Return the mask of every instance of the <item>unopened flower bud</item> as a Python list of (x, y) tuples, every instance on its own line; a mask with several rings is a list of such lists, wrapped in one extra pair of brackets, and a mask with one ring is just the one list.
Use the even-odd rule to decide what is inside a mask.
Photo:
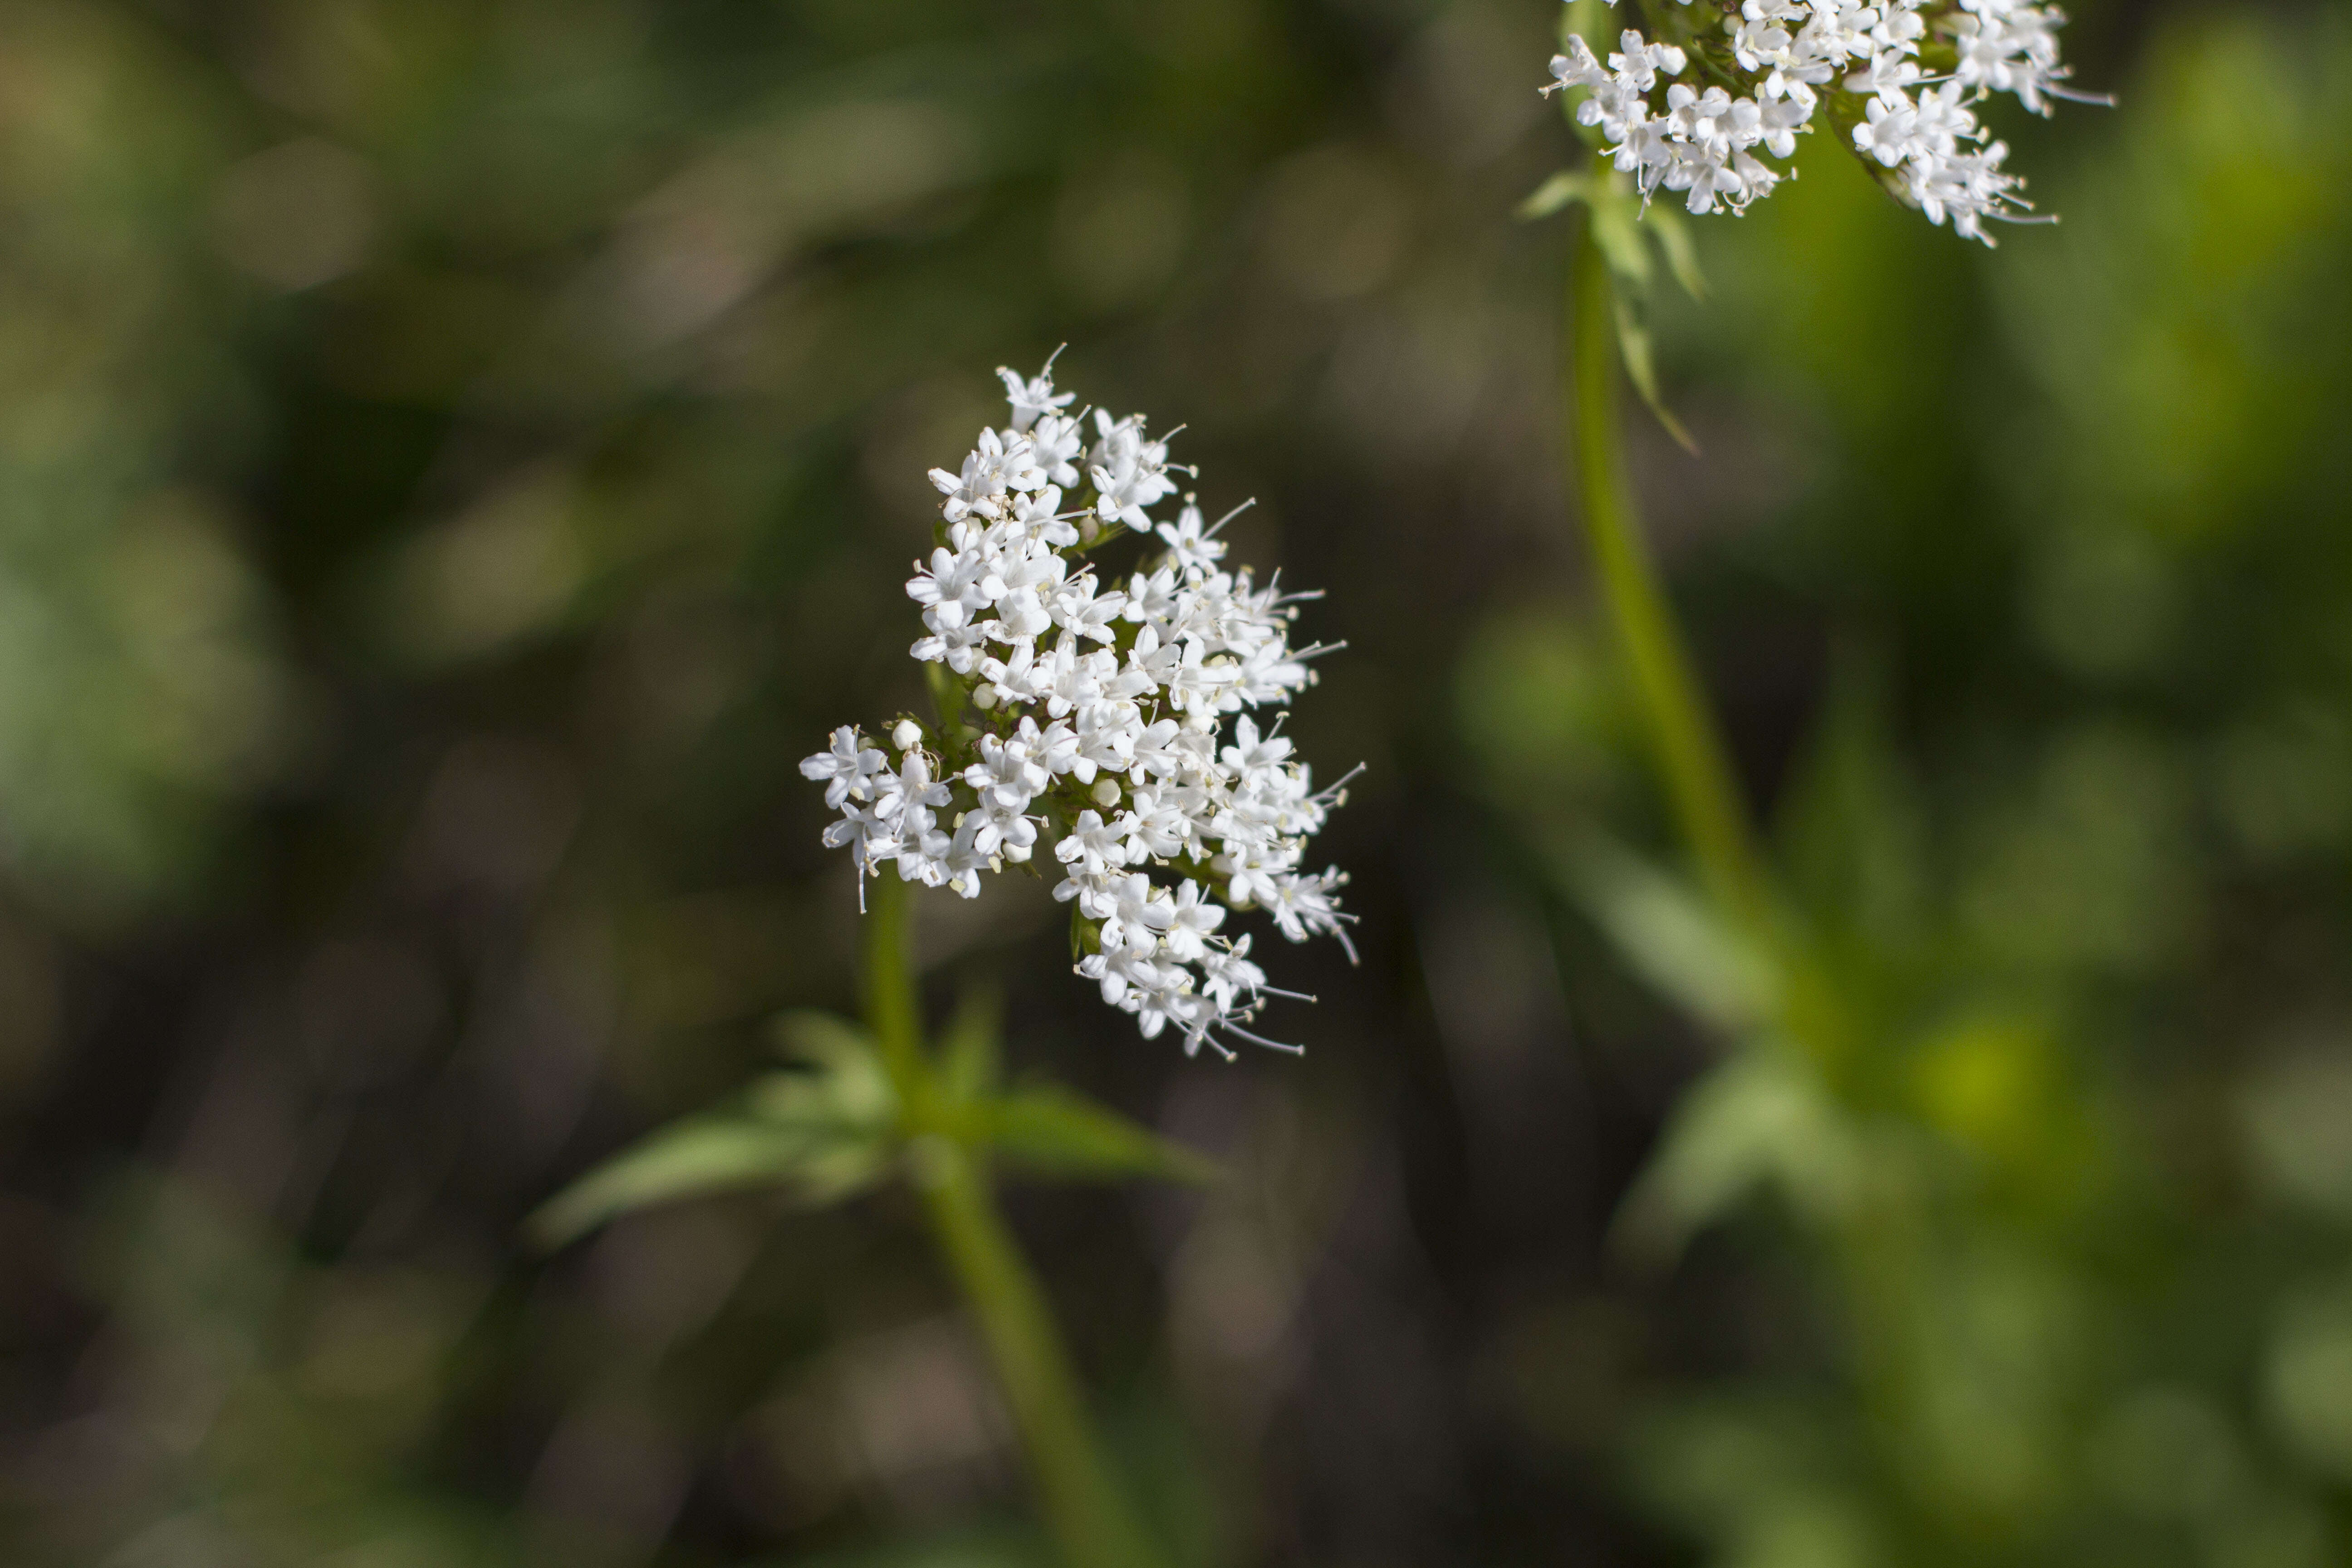
[(902, 752), (913, 749), (920, 743), (923, 732), (920, 725), (911, 719), (902, 719), (892, 731), (892, 741), (895, 747)]
[(994, 708), (997, 701), (997, 695), (992, 686), (982, 684), (972, 692), (971, 700), (975, 706), (984, 710)]
[(1110, 807), (1117, 805), (1120, 798), (1120, 788), (1114, 778), (1106, 775), (1097, 779), (1092, 789), (1092, 797), (1100, 806)]

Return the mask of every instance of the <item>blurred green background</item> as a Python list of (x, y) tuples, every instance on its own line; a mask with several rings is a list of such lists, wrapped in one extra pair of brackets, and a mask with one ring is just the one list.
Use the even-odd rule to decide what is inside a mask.
[[(1674, 863), (1584, 577), (1560, 474), (1559, 306), (1570, 226), (1508, 216), (1573, 142), (1537, 94), (1557, 12), (1546, 0), (56, 0), (0, 10), (0, 1559), (26, 1568), (1043, 1563), (998, 1397), (903, 1196), (811, 1215), (748, 1197), (648, 1212), (550, 1260), (520, 1244), (520, 1217), (591, 1162), (755, 1071), (776, 1008), (849, 1002), (854, 894), (795, 764), (834, 724), (918, 700), (903, 578), (936, 500), (925, 480), (996, 407), (992, 367), (1064, 355), (1064, 384), (1170, 426), (1251, 560), (1329, 591), (1307, 627), (1348, 641), (1293, 725), (1318, 768), (1371, 763), (1330, 842), (1353, 876), (1365, 963), (1283, 952), (1307, 1057), (1194, 1062), (1134, 1036), (1066, 973), (1051, 901), (1008, 879), (976, 907), (925, 903), (934, 983), (1001, 976), (1016, 1051), (1230, 1164), (1210, 1192), (1015, 1190), (1013, 1206), (1119, 1447), (1186, 1568), (1258, 1563), (2318, 1565), (2352, 1559), (2352, 28), (2335, 6), (2085, 4), (2065, 37), (2081, 81), (2123, 105), (1998, 126), (2062, 224), (1979, 251), (1892, 205), (1827, 137), (1750, 216), (1696, 225), (1711, 295), (1661, 312), (1666, 386), (1703, 458), (1629, 415), (1651, 524), (1820, 959), (1803, 1040), (1748, 1039), (1721, 1015), (1725, 970), (1654, 868)], [(1590, 835), (1631, 852), (1595, 896)]]

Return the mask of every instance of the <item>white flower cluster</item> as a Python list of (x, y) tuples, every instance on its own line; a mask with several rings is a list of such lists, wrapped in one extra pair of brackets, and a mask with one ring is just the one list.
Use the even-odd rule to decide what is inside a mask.
[[(828, 847), (849, 847), (860, 870), (978, 896), (982, 876), (1048, 852), (1061, 869), (1055, 898), (1073, 904), (1083, 974), (1152, 1037), (1176, 1025), (1190, 1053), (1229, 1036), (1271, 1045), (1245, 1028), (1274, 988), (1250, 956), (1250, 937), (1221, 934), (1230, 910), (1263, 909), (1289, 941), (1334, 934), (1354, 957), (1336, 896), (1343, 873), (1301, 869), (1307, 842), (1344, 798), (1345, 779), (1318, 792), (1288, 739), (1257, 719), (1316, 679), (1308, 661), (1328, 648), (1289, 647), (1298, 595), (1220, 564), (1227, 548), (1188, 494), (1172, 521), (1155, 522), (1148, 510), (1177, 491), (1165, 441), (1149, 437), (1142, 417), (1092, 413), (1093, 441), (1051, 379), (1051, 364), (1035, 379), (1001, 370), (1011, 399), (1010, 425), (982, 431), (959, 472), (931, 470), (944, 500), (937, 546), (907, 585), (927, 629), (911, 656), (940, 668), (940, 721), (899, 721), (881, 748), (846, 726), (801, 768), (843, 815), (824, 834)], [(1139, 534), (1152, 543), (1123, 580), (1087, 558), (1092, 550)]]
[[(1956, 232), (1991, 244), (1985, 219), (2022, 220), (2021, 179), (2004, 171), (2005, 143), (1987, 141), (1972, 107), (1992, 92), (2009, 92), (2036, 113), (2048, 114), (2051, 98), (2082, 98), (2065, 90), (2055, 34), (2064, 16), (2055, 6), (2002, 0), (1726, 0), (1720, 39), (1669, 13), (1684, 42), (1654, 42), (1628, 28), (1604, 64), (1577, 35), (1550, 63), (1555, 81), (1541, 90), (1581, 89), (1579, 122), (1601, 129), (1617, 170), (1633, 175), (1644, 200), (1660, 189), (1684, 193), (1692, 214), (1742, 210), (1786, 177), (1759, 153), (1787, 161), (1823, 105), (1895, 192), (1939, 225), (1948, 216)], [(1714, 15), (1717, 7), (1703, 1), (1687, 15)], [(1710, 86), (1678, 80), (1687, 71)]]

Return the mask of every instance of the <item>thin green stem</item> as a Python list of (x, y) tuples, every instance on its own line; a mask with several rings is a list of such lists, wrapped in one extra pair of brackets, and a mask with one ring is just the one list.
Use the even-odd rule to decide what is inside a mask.
[(1761, 864), (1712, 710), (1704, 697), (1641, 533), (1634, 501), (1625, 475), (1616, 399), (1612, 279), (1587, 223), (1578, 237), (1569, 286), (1570, 402), (1570, 436), (1589, 542), (1625, 664), (1635, 689), (1680, 831), (1711, 894), (1742, 923), (1762, 930), (1767, 908)]
[(917, 1178), (936, 1235), (982, 1329), (1023, 1440), (1047, 1517), (1070, 1568), (1154, 1568), (1158, 1559), (1132, 1515), (1096, 1443), (1075, 1374), (1044, 1296), (995, 1205), (986, 1172), (970, 1150), (936, 1137), (918, 1145)]
[(986, 1167), (972, 1152), (926, 1127), (937, 1102), (933, 1066), (922, 1044), (919, 1005), (910, 953), (911, 899), (897, 879), (885, 876), (869, 888), (864, 984), (866, 1021), (898, 1093), (911, 1134), (911, 1173), (936, 1238), (981, 1329), (1017, 1427), (1048, 1524), (1070, 1568), (1158, 1568), (1158, 1560), (1103, 1458), (1087, 1416), (1083, 1395), (1042, 1289), (1028, 1268), (995, 1202)]
[(920, 1038), (919, 1007), (911, 957), (910, 896), (906, 884), (887, 870), (867, 886), (863, 980), (866, 1019), (901, 1103), (912, 1110), (920, 1104), (926, 1074)]

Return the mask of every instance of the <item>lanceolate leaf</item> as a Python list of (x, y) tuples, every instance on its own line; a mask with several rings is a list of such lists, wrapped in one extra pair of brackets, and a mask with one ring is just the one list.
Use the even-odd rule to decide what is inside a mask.
[(1769, 1038), (1748, 1045), (1685, 1094), (1655, 1152), (1620, 1213), (1614, 1230), (1614, 1245), (1653, 1262), (1671, 1257), (1692, 1235), (1760, 1191), (1771, 1191), (1810, 1223), (1830, 1223), (1850, 1212), (1864, 1184), (1866, 1152), (1848, 1119), (1832, 1101), (1798, 1052)]
[(795, 1069), (767, 1076), (752, 1091), (752, 1103), (761, 1118), (778, 1124), (804, 1124), (834, 1129), (862, 1128), (877, 1132), (887, 1130), (897, 1116), (897, 1097), (870, 1036), (862, 1027), (833, 1015), (797, 1010), (779, 1016), (773, 1029), (780, 1047)]
[(780, 1016), (774, 1028), (792, 1068), (762, 1076), (730, 1105), (660, 1129), (579, 1180), (534, 1215), (530, 1229), (543, 1245), (557, 1246), (625, 1212), (666, 1202), (742, 1188), (776, 1185), (812, 1204), (835, 1201), (872, 1184), (885, 1172), (897, 1135), (898, 1100), (866, 1033), (850, 1022), (822, 1013), (796, 1012)]
[(1566, 890), (1639, 974), (1666, 998), (1727, 1033), (1744, 1033), (1769, 1020), (1779, 1004), (1780, 980), (1770, 959), (1725, 921), (1697, 889), (1603, 836), (1594, 833), (1556, 842), (1548, 854)]
[(972, 1140), (1006, 1163), (1040, 1173), (1076, 1178), (1114, 1179), (1139, 1176), (1196, 1183), (1213, 1180), (1221, 1173), (1213, 1163), (1071, 1091), (1051, 1085), (1016, 1090), (979, 1106), (970, 1124)]
[(951, 1101), (962, 1102), (982, 1099), (994, 1089), (998, 1076), (1001, 1049), (1002, 997), (991, 987), (966, 994), (944, 1033), (940, 1047), (942, 1090)]
[(1536, 220), (1551, 216), (1574, 202), (1588, 199), (1589, 175), (1579, 172), (1560, 171), (1552, 175), (1519, 204), (1515, 215), (1522, 220)]
[(1643, 220), (1655, 237), (1677, 282), (1694, 300), (1704, 300), (1706, 295), (1705, 278), (1700, 270), (1685, 215), (1669, 205), (1654, 205), (1643, 216)]
[(556, 1247), (622, 1214), (660, 1203), (766, 1185), (793, 1186), (809, 1198), (835, 1199), (877, 1177), (885, 1161), (880, 1141), (843, 1136), (804, 1127), (777, 1126), (743, 1114), (693, 1117), (664, 1128), (577, 1181), (538, 1211), (528, 1224), (532, 1237), (544, 1247)]
[(1704, 283), (1683, 216), (1670, 208), (1644, 205), (1622, 175), (1598, 163), (1587, 170), (1557, 172), (1521, 204), (1517, 215), (1524, 219), (1543, 218), (1576, 204), (1585, 206), (1592, 239), (1611, 270), (1619, 346), (1629, 379), (1657, 418), (1679, 444), (1696, 455), (1698, 448), (1685, 428), (1664, 405), (1659, 391), (1645, 311), (1657, 267), (1651, 247), (1654, 240), (1679, 284), (1695, 298), (1704, 296)]
[(1696, 456), (1697, 446), (1679, 421), (1664, 405), (1657, 385), (1649, 334), (1639, 304), (1620, 279), (1614, 290), (1614, 313), (1622, 357), (1630, 379), (1655, 416), (1678, 444)]

